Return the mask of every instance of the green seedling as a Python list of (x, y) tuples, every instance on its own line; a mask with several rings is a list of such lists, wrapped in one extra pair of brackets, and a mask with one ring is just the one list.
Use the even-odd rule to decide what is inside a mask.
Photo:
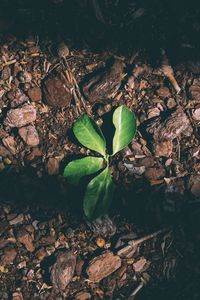
[(135, 136), (136, 132), (136, 119), (134, 114), (125, 106), (120, 106), (113, 112), (113, 122), (115, 130), (112, 146), (112, 154), (108, 154), (106, 147), (106, 141), (99, 126), (87, 115), (83, 115), (78, 118), (73, 127), (74, 134), (78, 141), (84, 146), (100, 154), (102, 157), (96, 157), (90, 156), (70, 162), (64, 169), (64, 178), (65, 176), (70, 184), (78, 185), (83, 177), (89, 175), (94, 174), (102, 170), (99, 174), (92, 179), (87, 186), (84, 198), (83, 207), (86, 217), (90, 220), (94, 219), (106, 213), (111, 203), (113, 195), (113, 182), (109, 167), (110, 161), (110, 157), (115, 155), (118, 152), (125, 148), (132, 140)]

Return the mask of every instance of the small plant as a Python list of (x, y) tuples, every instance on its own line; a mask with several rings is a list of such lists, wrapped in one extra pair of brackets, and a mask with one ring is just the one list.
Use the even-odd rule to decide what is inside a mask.
[(115, 132), (112, 145), (112, 154), (108, 154), (107, 152), (105, 139), (99, 126), (90, 118), (86, 115), (83, 115), (78, 118), (73, 127), (74, 134), (79, 142), (84, 146), (98, 153), (103, 157), (94, 157), (90, 156), (70, 162), (64, 169), (64, 175), (71, 184), (78, 185), (82, 177), (96, 173), (101, 170), (103, 171), (92, 179), (87, 186), (84, 198), (83, 208), (85, 214), (88, 219), (94, 219), (103, 214), (106, 213), (111, 203), (113, 194), (113, 183), (109, 168), (110, 157), (114, 156), (118, 152), (126, 147), (134, 137), (136, 133), (136, 120), (135, 115), (124, 106), (120, 106), (113, 112), (113, 123), (115, 128)]

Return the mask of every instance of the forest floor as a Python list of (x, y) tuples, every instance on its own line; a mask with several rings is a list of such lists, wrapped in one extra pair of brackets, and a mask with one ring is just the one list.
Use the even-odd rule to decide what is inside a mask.
[[(199, 228), (200, 222), (200, 67), (199, 61), (182, 59), (175, 61), (173, 56), (156, 46), (156, 54), (142, 47), (127, 47), (114, 36), (115, 45), (95, 50), (83, 36), (83, 45), (77, 45), (68, 38), (50, 38), (36, 34), (28, 35), (8, 34), (2, 33), (0, 45), (0, 221), (0, 300), (57, 299), (136, 299), (191, 300), (200, 299), (200, 262), (199, 258), (200, 236)], [(81, 114), (87, 113), (100, 125), (108, 140), (112, 140), (112, 133), (108, 125), (113, 109), (123, 104), (136, 114), (138, 130), (133, 142), (111, 159), (111, 171), (115, 186), (114, 198), (108, 214), (90, 223), (83, 216), (82, 204), (85, 185), (75, 190), (63, 177), (64, 166), (71, 160), (93, 153), (76, 142), (71, 130), (74, 123)], [(111, 13), (113, 22), (125, 15), (119, 1), (115, 2), (116, 16), (109, 7), (113, 1), (105, 1), (106, 5), (102, 10), (97, 5), (94, 9), (98, 22), (106, 23), (106, 12)], [(137, 19), (146, 11), (131, 6), (131, 18), (138, 24), (134, 30), (140, 34), (147, 23), (137, 23)], [(101, 31), (102, 27), (92, 28), (92, 18), (84, 30), (93, 42), (95, 31), (100, 41), (105, 32)], [(5, 20), (0, 25), (0, 32), (13, 25)], [(28, 19), (31, 14), (20, 8), (18, 12)], [(59, 7), (62, 14), (62, 1), (51, 1)], [(77, 10), (76, 18), (71, 17), (74, 28), (79, 15)], [(84, 9), (85, 2), (73, 1)], [(163, 18), (164, 29), (168, 19)], [(194, 48), (184, 44), (188, 51)], [(48, 15), (51, 21), (54, 10)], [(42, 12), (38, 14), (44, 21)]]

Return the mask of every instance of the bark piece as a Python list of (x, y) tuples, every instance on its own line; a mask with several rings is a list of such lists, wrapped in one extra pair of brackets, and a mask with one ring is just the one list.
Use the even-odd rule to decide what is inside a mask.
[(66, 288), (71, 281), (73, 277), (75, 269), (76, 263), (76, 257), (71, 251), (68, 251), (64, 252), (60, 252), (58, 253), (56, 261), (53, 266), (51, 270), (51, 280), (54, 287), (55, 288), (59, 289), (59, 290), (64, 292), (66, 289)]
[(59, 174), (59, 169), (60, 163), (59, 159), (55, 158), (52, 157), (51, 159), (50, 157), (47, 163), (47, 171), (49, 175), (55, 175)]
[(200, 119), (200, 108), (197, 108), (192, 111), (192, 115), (193, 119), (199, 121)]
[(62, 71), (57, 69), (52, 72), (43, 82), (43, 89), (44, 99), (48, 105), (58, 108), (67, 107), (70, 105), (72, 98), (72, 88), (71, 84), (70, 84)]
[(87, 292), (83, 291), (80, 292), (75, 295), (75, 300), (87, 300), (91, 299), (91, 294)]
[(82, 89), (83, 87), (83, 92), (85, 96), (91, 103), (102, 102), (106, 101), (113, 97), (116, 93), (120, 87), (123, 76), (124, 63), (120, 60), (116, 59), (111, 67), (112, 68), (107, 68), (107, 67), (93, 73), (91, 76), (90, 80), (84, 83), (83, 84)]
[(159, 117), (152, 121), (147, 127), (147, 132), (152, 135), (155, 141), (172, 140), (178, 137), (182, 134), (183, 134), (187, 136), (191, 135), (192, 131), (192, 127), (191, 127), (189, 119), (181, 107), (178, 107), (175, 111), (164, 120), (163, 120)]
[(17, 147), (16, 149), (17, 145), (16, 144), (13, 136), (8, 136), (4, 138), (3, 137), (2, 141), (5, 147), (9, 150), (11, 154), (15, 155), (17, 152)]
[(27, 144), (32, 147), (34, 147), (38, 145), (40, 141), (39, 142), (39, 137), (36, 129), (35, 126), (31, 125), (29, 125), (25, 127), (21, 127), (19, 130), (19, 134), (26, 144)]
[(9, 264), (13, 263), (14, 260), (17, 255), (17, 251), (13, 248), (6, 248), (4, 249), (4, 253), (1, 257), (1, 264), (5, 266), (5, 265), (9, 265)]
[(154, 167), (147, 169), (145, 172), (145, 177), (146, 177), (150, 180), (154, 180), (162, 178), (165, 176), (165, 169), (161, 167)]
[(136, 273), (141, 273), (145, 271), (150, 266), (150, 262), (147, 261), (146, 258), (142, 257), (140, 259), (133, 264), (133, 267)]
[(166, 87), (160, 87), (157, 91), (158, 96), (163, 97), (161, 98), (166, 98), (171, 96), (170, 90)]
[(35, 247), (33, 243), (33, 238), (31, 234), (26, 230), (24, 229), (22, 229), (18, 232), (17, 237), (17, 241), (24, 245), (26, 249), (30, 252), (33, 252), (35, 249)]
[(24, 105), (24, 106), (20, 108), (12, 109), (8, 111), (6, 119), (4, 120), (4, 124), (12, 128), (17, 127), (19, 128), (29, 124), (35, 121), (36, 119), (36, 112), (35, 108), (31, 105)]
[(173, 144), (172, 141), (168, 140), (169, 141), (158, 142), (154, 144), (154, 151), (156, 156), (159, 157), (169, 157), (172, 153), (173, 148)]
[(39, 87), (35, 86), (35, 87), (30, 88), (27, 93), (29, 97), (31, 100), (31, 101), (36, 102), (38, 102), (42, 100), (42, 96), (41, 89)]
[(108, 251), (97, 257), (91, 260), (87, 269), (87, 272), (89, 279), (90, 280), (94, 282), (98, 282), (102, 280), (104, 278), (108, 276), (117, 270), (121, 265), (121, 260), (119, 256), (115, 255), (109, 251)]

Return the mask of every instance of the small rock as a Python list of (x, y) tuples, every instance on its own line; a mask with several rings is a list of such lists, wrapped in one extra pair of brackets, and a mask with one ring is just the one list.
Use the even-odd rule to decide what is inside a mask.
[(171, 96), (170, 90), (166, 87), (160, 87), (157, 91), (157, 95), (163, 98), (166, 98)]
[(134, 266), (133, 267), (136, 273), (141, 273), (147, 270), (147, 269), (150, 265), (150, 261), (149, 263), (144, 257), (142, 257), (132, 265)]
[(98, 282), (102, 280), (104, 278), (108, 276), (120, 268), (121, 264), (121, 260), (119, 256), (113, 254), (112, 252), (108, 251), (97, 257), (96, 257), (90, 261), (89, 265), (86, 272), (87, 272), (89, 279), (90, 280), (94, 282)]
[(168, 141), (159, 142), (154, 144), (154, 151), (156, 156), (159, 157), (170, 157), (171, 153), (172, 155), (173, 145), (172, 141), (168, 140)]
[(36, 147), (39, 144), (40, 140), (39, 142), (39, 137), (36, 129), (35, 126), (31, 125), (27, 125), (29, 126), (23, 127), (20, 128), (18, 134), (19, 132), (19, 134), (26, 144), (32, 147)]
[(65, 43), (63, 42), (61, 42), (58, 46), (58, 51), (57, 49), (58, 55), (61, 59), (62, 58), (67, 57), (69, 54), (69, 49)]
[(149, 179), (150, 180), (154, 180), (159, 179), (164, 177), (166, 173), (164, 168), (160, 167), (152, 167), (154, 168), (150, 168), (145, 171), (145, 177)]
[(1, 257), (1, 265), (4, 265), (5, 266), (10, 264), (13, 263), (14, 260), (17, 255), (17, 251), (13, 248), (6, 248), (4, 249), (4, 253)]
[(51, 270), (51, 280), (54, 287), (55, 288), (59, 289), (59, 290), (64, 292), (66, 289), (66, 288), (71, 281), (73, 277), (75, 269), (76, 263), (76, 256), (70, 251), (66, 251), (64, 252), (60, 252), (58, 253), (56, 261), (53, 266)]
[(200, 108), (196, 108), (198, 109), (194, 109), (192, 112), (192, 115), (193, 119), (199, 121), (200, 119)]
[(9, 150), (11, 154), (15, 155), (17, 152), (17, 148), (15, 147), (17, 147), (13, 136), (8, 136), (4, 138), (3, 137), (2, 141), (5, 147)]
[(23, 214), (19, 214), (18, 216), (13, 219), (10, 220), (9, 223), (11, 226), (14, 225), (22, 224), (24, 220), (24, 215)]
[(83, 291), (80, 292), (75, 295), (75, 300), (86, 300), (91, 299), (91, 294), (87, 292)]
[(35, 247), (33, 243), (33, 238), (31, 234), (26, 230), (24, 229), (22, 229), (18, 232), (17, 237), (17, 241), (24, 245), (26, 249), (30, 252), (33, 252), (35, 249)]
[(4, 121), (4, 125), (8, 126), (12, 128), (14, 127), (18, 127), (19, 128), (24, 126), (35, 121), (36, 119), (36, 112), (35, 108), (31, 105), (24, 105), (23, 107), (14, 109), (11, 109), (8, 111), (6, 119)]
[(42, 100), (42, 96), (41, 89), (39, 87), (35, 86), (35, 87), (30, 88), (27, 92), (28, 95), (31, 100), (31, 101), (36, 102), (38, 102)]
[(43, 87), (44, 99), (48, 105), (58, 108), (67, 107), (70, 105), (72, 98), (72, 87), (71, 85), (64, 74), (61, 70), (53, 70), (48, 77), (44, 79), (43, 83)]
[(59, 174), (59, 170), (60, 162), (57, 158), (52, 158), (54, 157), (50, 158), (49, 159), (47, 163), (47, 171), (49, 175), (55, 175)]

